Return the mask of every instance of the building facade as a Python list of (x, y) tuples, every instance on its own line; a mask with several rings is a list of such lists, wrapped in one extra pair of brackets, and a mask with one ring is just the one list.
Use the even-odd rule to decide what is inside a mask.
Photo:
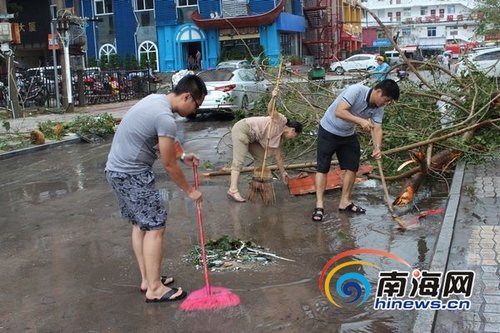
[(173, 71), (188, 68), (188, 56), (201, 55), (201, 69), (215, 68), (224, 48), (241, 47), (249, 47), (253, 54), (262, 49), (260, 56), (268, 58), (271, 64), (277, 64), (281, 55), (301, 55), (301, 35), (305, 30), (305, 23), (302, 13), (302, 6), (300, 0), (116, 0), (80, 0), (81, 16), (96, 18), (90, 21), (87, 27), (87, 56), (98, 60), (116, 53), (122, 57), (129, 55), (136, 55), (139, 62), (145, 56), (152, 69), (162, 71)]
[[(475, 20), (471, 13), (472, 6), (468, 1), (462, 0), (420, 0), (417, 5), (413, 0), (363, 0), (363, 4), (377, 15), (384, 24), (391, 28), (393, 36), (398, 36), (397, 42), (401, 46), (409, 49), (418, 48), (422, 50), (442, 50), (447, 43), (466, 44), (474, 40)], [(384, 33), (375, 20), (370, 14), (366, 13), (363, 20), (364, 42), (366, 47), (384, 47), (391, 46)]]

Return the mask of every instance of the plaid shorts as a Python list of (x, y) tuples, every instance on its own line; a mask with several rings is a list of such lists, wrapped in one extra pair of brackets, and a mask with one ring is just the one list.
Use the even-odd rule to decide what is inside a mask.
[(155, 180), (152, 171), (146, 171), (139, 174), (132, 174), (110, 171), (105, 172), (107, 180), (112, 187), (117, 197), (122, 216), (133, 224), (139, 226), (141, 230), (145, 231), (159, 229), (165, 227), (167, 216), (162, 197), (159, 192), (155, 187)]

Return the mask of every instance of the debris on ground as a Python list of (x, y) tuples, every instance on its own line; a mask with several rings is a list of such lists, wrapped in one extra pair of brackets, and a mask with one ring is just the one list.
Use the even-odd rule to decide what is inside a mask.
[[(212, 272), (217, 271), (234, 271), (244, 269), (252, 268), (256, 265), (267, 265), (273, 263), (275, 259), (279, 259), (287, 261), (295, 261), (290, 259), (278, 256), (270, 252), (270, 249), (258, 245), (250, 241), (246, 241), (231, 238), (227, 235), (225, 235), (215, 240), (210, 240), (206, 242), (205, 247), (207, 256), (208, 266)], [(197, 244), (188, 254), (184, 256), (184, 261), (194, 264), (197, 270), (202, 269), (202, 262), (201, 249)]]

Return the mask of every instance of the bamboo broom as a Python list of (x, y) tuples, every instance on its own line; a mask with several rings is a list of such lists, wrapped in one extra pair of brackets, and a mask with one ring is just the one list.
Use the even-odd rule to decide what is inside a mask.
[[(271, 111), (270, 122), (267, 133), (267, 141), (264, 153), (263, 161), (261, 167), (255, 169), (252, 179), (249, 185), (249, 189), (248, 200), (254, 202), (260, 195), (265, 205), (276, 203), (276, 198), (272, 182), (272, 174), (270, 169), (266, 167), (266, 160), (267, 158), (271, 132), (272, 128), (276, 105), (276, 98), (274, 98), (272, 102)], [(275, 89), (279, 87), (282, 71), (282, 62), (280, 62)]]

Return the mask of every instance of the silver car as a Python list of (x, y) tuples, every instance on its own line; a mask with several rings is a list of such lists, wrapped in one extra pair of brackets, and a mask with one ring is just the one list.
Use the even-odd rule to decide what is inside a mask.
[(255, 68), (242, 68), (233, 70), (225, 69), (208, 71), (204, 71), (197, 74), (206, 84), (208, 93), (199, 109), (198, 113), (205, 111), (216, 110), (234, 111), (240, 109), (246, 111), (251, 110), (256, 102), (266, 93), (270, 91), (272, 84), (267, 80), (260, 76)]

